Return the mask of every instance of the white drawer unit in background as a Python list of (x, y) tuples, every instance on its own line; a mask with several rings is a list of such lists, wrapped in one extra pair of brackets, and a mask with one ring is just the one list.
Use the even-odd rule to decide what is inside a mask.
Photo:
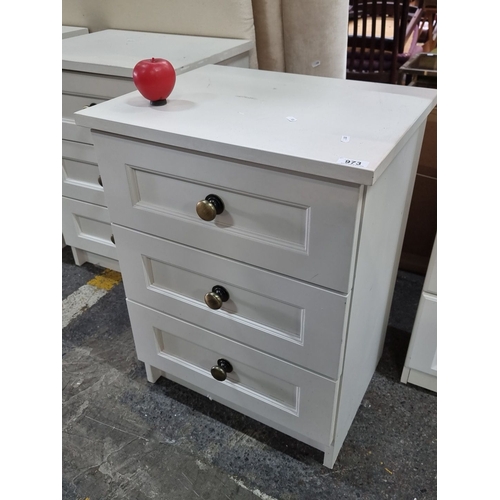
[[(62, 147), (63, 243), (71, 246), (75, 261), (78, 265), (89, 262), (119, 271), (119, 266), (102, 181), (95, 158), (90, 131), (75, 124), (73, 113), (84, 108), (130, 92), (136, 89), (132, 79), (133, 68), (140, 60), (154, 57), (167, 59), (172, 63), (178, 75), (207, 64), (216, 64), (249, 67), (249, 51), (253, 48), (253, 41), (229, 39), (113, 30), (105, 30), (63, 40), (62, 47)], [(66, 29), (63, 25), (63, 38)], [(68, 34), (75, 31), (67, 29)]]
[(180, 76), (167, 106), (155, 109), (136, 91), (75, 114), (77, 124), (91, 128), (119, 258), (138, 358), (145, 363), (149, 382), (164, 376), (324, 451), (324, 464), (332, 468), (381, 355), (412, 189), (427, 116), (436, 103), (436, 91), (210, 65)]
[(419, 303), (401, 379), (402, 383), (410, 383), (437, 392), (437, 236), (433, 247)]
[(66, 26), (62, 25), (62, 38), (64, 39), (82, 35), (87, 34), (89, 33), (88, 28), (84, 27)]

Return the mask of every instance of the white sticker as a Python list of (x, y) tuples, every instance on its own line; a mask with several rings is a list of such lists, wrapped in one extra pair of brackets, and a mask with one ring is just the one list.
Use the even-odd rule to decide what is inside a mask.
[(313, 69), (315, 67), (318, 67), (321, 63), (321, 61), (319, 60), (317, 60), (313, 62), (312, 65)]
[(298, 120), (296, 118), (292, 116), (288, 116), (287, 119), (288, 121), (293, 122), (294, 122)]
[(369, 162), (352, 159), (344, 158), (339, 158), (336, 163), (343, 165), (359, 167), (367, 168), (369, 164)]
[(351, 137), (347, 135), (343, 135), (341, 138), (341, 142), (349, 142), (350, 138)]

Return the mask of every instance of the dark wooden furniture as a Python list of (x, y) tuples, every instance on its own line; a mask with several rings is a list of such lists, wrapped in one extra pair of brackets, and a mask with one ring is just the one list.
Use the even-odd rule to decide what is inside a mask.
[(346, 75), (347, 79), (352, 79), (396, 84), (398, 80), (398, 68), (412, 56), (411, 46), (407, 51), (409, 42), (415, 48), (419, 33), (419, 25), (423, 10), (423, 0), (416, 2), (409, 0), (396, 1), (392, 0), (350, 0), (349, 13), (349, 27)]

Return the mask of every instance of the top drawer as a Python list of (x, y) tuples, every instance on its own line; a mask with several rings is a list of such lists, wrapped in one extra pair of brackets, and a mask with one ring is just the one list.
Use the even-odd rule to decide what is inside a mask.
[[(328, 182), (316, 178), (293, 175), (272, 169), (238, 163), (215, 156), (205, 156), (105, 134), (93, 133), (99, 166), (106, 189), (106, 196), (112, 222), (154, 235), (320, 285), (345, 293), (350, 289), (352, 278), (352, 264), (360, 212), (362, 188), (356, 185)], [(216, 194), (224, 203), (224, 210), (211, 221), (202, 220), (196, 213), (196, 204), (210, 194)]]

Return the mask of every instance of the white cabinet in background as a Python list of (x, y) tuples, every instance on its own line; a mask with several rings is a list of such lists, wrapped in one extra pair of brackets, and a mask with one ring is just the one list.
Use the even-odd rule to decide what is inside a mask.
[(84, 27), (66, 26), (62, 25), (62, 38), (64, 39), (82, 35), (87, 34), (89, 33), (88, 29)]
[(430, 259), (412, 332), (401, 380), (404, 383), (410, 383), (437, 392), (437, 237), (436, 237)]
[(332, 468), (376, 367), (382, 351), (406, 221), (427, 116), (435, 104), (437, 91), (212, 65), (181, 75), (167, 105), (154, 108), (136, 91), (74, 114), (79, 125), (91, 128), (120, 263), (138, 358), (145, 363), (149, 382), (166, 377), (260, 421), (325, 452), (324, 465)]
[[(90, 130), (74, 124), (74, 112), (135, 90), (132, 75), (135, 64), (141, 60), (155, 57), (167, 59), (172, 63), (178, 75), (210, 63), (249, 67), (249, 52), (253, 46), (253, 41), (115, 30), (104, 30), (90, 34), (62, 40), (62, 147), (63, 243), (71, 246), (75, 262), (79, 265), (88, 262), (116, 270), (120, 270), (107, 209), (105, 190), (95, 158)], [(90, 212), (99, 214), (99, 218), (91, 219), (82, 216)], [(75, 206), (83, 210), (71, 211)], [(95, 205), (89, 208), (86, 204)]]

